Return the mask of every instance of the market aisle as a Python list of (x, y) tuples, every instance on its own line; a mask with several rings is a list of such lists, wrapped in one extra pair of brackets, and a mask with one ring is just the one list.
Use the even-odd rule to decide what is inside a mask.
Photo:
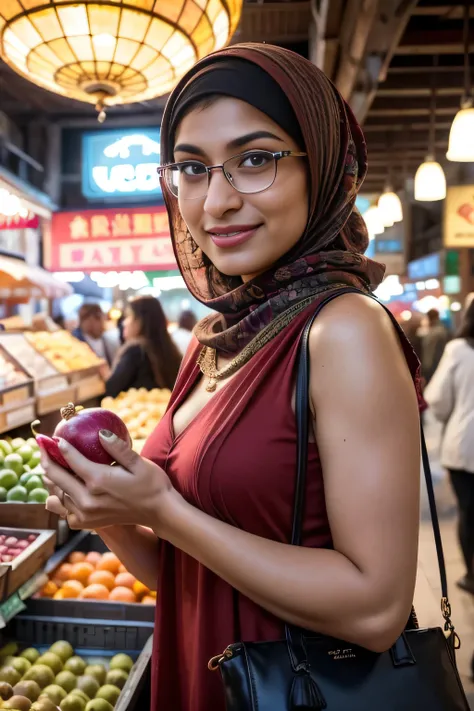
[[(437, 444), (439, 440), (439, 428), (428, 419), (426, 426), (426, 437), (432, 463), (437, 503), (446, 561), (450, 599), (453, 611), (453, 620), (462, 643), (457, 657), (460, 674), (474, 710), (474, 685), (470, 678), (470, 662), (474, 649), (474, 598), (458, 589), (455, 583), (464, 573), (463, 563), (456, 536), (456, 511), (454, 499), (450, 486), (439, 464), (437, 457)], [(440, 625), (442, 620), (439, 606), (440, 594), (439, 574), (426, 494), (423, 483), (422, 496), (418, 583), (415, 603), (421, 625)]]

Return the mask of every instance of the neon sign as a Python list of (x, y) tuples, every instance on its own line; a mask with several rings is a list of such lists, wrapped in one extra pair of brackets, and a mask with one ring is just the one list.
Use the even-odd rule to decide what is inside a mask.
[(161, 198), (157, 168), (160, 162), (160, 130), (156, 128), (141, 130), (127, 130), (101, 131), (82, 134), (82, 194), (90, 200), (118, 200), (127, 199), (135, 201)]

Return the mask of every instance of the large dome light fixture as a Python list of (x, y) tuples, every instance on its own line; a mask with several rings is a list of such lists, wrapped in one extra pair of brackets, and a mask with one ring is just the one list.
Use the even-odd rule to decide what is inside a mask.
[(146, 100), (168, 93), (180, 78), (196, 61), (228, 43), (239, 22), (243, 0), (100, 0), (0, 0), (0, 56), (17, 72), (32, 82), (53, 92), (78, 100), (96, 104), (99, 111), (106, 106)]
[(448, 160), (458, 162), (474, 162), (474, 98), (471, 87), (471, 72), (469, 56), (470, 50), (470, 8), (471, 4), (470, 0), (464, 0), (463, 38), (464, 50), (464, 93), (460, 109), (454, 119), (450, 130), (448, 150), (446, 156)]
[(446, 198), (446, 178), (442, 166), (429, 155), (425, 161), (418, 168), (415, 176), (414, 187), (414, 196), (416, 201), (431, 202), (442, 200)]
[(403, 220), (403, 212), (401, 200), (397, 194), (388, 186), (387, 189), (380, 197), (378, 201), (378, 209), (381, 216), (384, 227), (391, 227), (395, 223)]

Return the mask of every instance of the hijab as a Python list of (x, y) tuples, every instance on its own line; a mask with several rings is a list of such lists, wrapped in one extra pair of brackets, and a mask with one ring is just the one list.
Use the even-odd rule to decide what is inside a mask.
[(383, 278), (385, 267), (363, 256), (368, 244), (367, 228), (354, 203), (367, 171), (367, 152), (363, 133), (348, 105), (324, 73), (303, 57), (286, 49), (270, 45), (249, 43), (237, 45), (216, 52), (199, 61), (179, 82), (170, 96), (163, 116), (161, 134), (161, 153), (163, 164), (173, 162), (174, 135), (181, 118), (198, 102), (212, 95), (226, 95), (246, 101), (268, 115), (296, 140), (301, 150), (306, 152), (309, 171), (309, 212), (306, 228), (297, 244), (266, 272), (245, 283), (238, 277), (230, 277), (218, 271), (192, 238), (180, 213), (177, 201), (162, 179), (163, 194), (168, 210), (173, 247), (179, 268), (188, 288), (195, 298), (215, 312), (198, 323), (194, 333), (202, 345), (228, 356), (234, 356), (250, 348), (254, 352), (262, 347), (323, 292), (349, 285), (366, 292), (377, 287)]

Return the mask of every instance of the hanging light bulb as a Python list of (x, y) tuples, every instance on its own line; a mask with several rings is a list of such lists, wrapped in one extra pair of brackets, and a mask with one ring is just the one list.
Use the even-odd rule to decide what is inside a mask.
[(446, 155), (449, 161), (464, 162), (470, 162), (474, 161), (474, 109), (472, 106), (472, 100), (468, 100), (463, 104), (463, 108), (456, 114), (450, 131), (448, 151)]
[(449, 140), (447, 156), (448, 160), (459, 162), (469, 162), (474, 161), (474, 100), (472, 94), (470, 82), (470, 64), (469, 60), (470, 40), (469, 36), (470, 8), (470, 0), (465, 0), (464, 7), (463, 39), (464, 49), (464, 96), (461, 104), (461, 108), (456, 115), (451, 126)]
[(373, 205), (364, 213), (363, 217), (367, 227), (369, 235), (378, 235), (383, 233), (385, 228), (383, 222), (380, 212), (379, 208), (377, 206)]
[(400, 199), (397, 194), (388, 188), (381, 196), (378, 201), (378, 208), (383, 223), (385, 227), (390, 227), (396, 222), (402, 221), (403, 215), (402, 205)]
[(427, 156), (425, 162), (420, 165), (415, 175), (414, 190), (415, 200), (420, 201), (427, 202), (443, 200), (446, 196), (446, 178), (443, 169), (439, 163), (434, 160), (432, 156)]

